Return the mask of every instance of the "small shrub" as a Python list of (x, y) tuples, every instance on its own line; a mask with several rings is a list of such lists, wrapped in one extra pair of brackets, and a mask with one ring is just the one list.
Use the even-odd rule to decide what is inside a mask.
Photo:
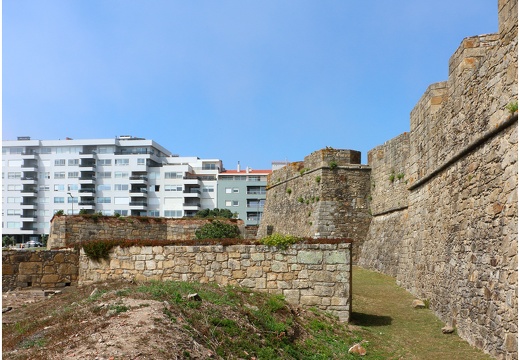
[(395, 174), (393, 172), (389, 177), (389, 181), (392, 182), (394, 182), (395, 178)]
[(80, 209), (79, 214), (80, 215), (84, 215), (88, 214), (88, 210), (84, 209)]
[(287, 188), (286, 193), (290, 195), (292, 193), (292, 189), (291, 188)]
[(337, 162), (333, 160), (329, 162), (329, 168), (332, 169), (332, 170), (337, 168), (338, 166)]
[(86, 255), (91, 259), (97, 261), (101, 259), (109, 259), (109, 254), (111, 250), (114, 246), (118, 245), (116, 241), (98, 240), (95, 240), (86, 242), (81, 245)]
[(303, 197), (300, 196), (298, 199), (298, 202), (303, 203), (304, 201)]
[(274, 246), (278, 248), (285, 249), (289, 246), (296, 243), (300, 241), (301, 239), (297, 237), (289, 235), (284, 235), (277, 233), (270, 235), (261, 239), (260, 241), (263, 245)]
[(518, 101), (515, 101), (510, 103), (506, 106), (506, 108), (511, 114), (513, 114), (518, 111)]
[(224, 223), (217, 220), (213, 220), (212, 222), (204, 225), (195, 232), (196, 239), (207, 239), (230, 238), (240, 238), (240, 232), (238, 227), (235, 223), (234, 225)]
[(55, 216), (63, 216), (64, 214), (64, 210), (58, 210), (57, 212), (56, 210)]
[(405, 174), (403, 173), (398, 173), (397, 175), (397, 179), (400, 180), (404, 178)]
[(317, 175), (315, 179), (317, 183), (320, 183), (321, 179), (321, 176), (318, 175), (318, 177)]

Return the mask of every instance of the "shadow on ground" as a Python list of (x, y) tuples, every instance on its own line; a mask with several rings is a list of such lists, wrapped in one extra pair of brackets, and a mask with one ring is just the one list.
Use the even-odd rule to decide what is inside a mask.
[(356, 312), (352, 312), (350, 322), (355, 325), (362, 326), (384, 326), (391, 325), (393, 319), (389, 316), (374, 315)]

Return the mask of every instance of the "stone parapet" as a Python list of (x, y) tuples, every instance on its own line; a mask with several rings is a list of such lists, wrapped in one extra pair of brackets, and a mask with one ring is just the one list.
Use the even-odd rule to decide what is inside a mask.
[(314, 307), (329, 311), (343, 321), (348, 321), (351, 311), (351, 244), (346, 242), (334, 244), (296, 244), (284, 250), (261, 245), (247, 245), (167, 246), (115, 248), (111, 251), (109, 260), (94, 261), (88, 258), (82, 250), (80, 257), (79, 283), (84, 284), (104, 281), (125, 279), (139, 281), (161, 280), (192, 281), (204, 283), (213, 282), (223, 285), (232, 285), (241, 286), (260, 291), (284, 295), (288, 302), (308, 308)]

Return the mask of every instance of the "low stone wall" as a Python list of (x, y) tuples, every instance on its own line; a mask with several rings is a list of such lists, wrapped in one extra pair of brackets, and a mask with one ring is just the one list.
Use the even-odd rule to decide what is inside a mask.
[[(49, 249), (68, 247), (81, 242), (92, 240), (141, 240), (152, 239), (175, 240), (195, 240), (195, 231), (213, 219), (181, 219), (150, 217), (125, 217), (82, 215), (73, 216), (55, 216), (51, 221), (51, 226), (48, 244)], [(243, 221), (232, 219), (218, 219), (220, 221), (238, 226), (241, 234), (245, 234)]]
[(40, 288), (58, 288), (77, 284), (78, 276), (78, 252), (70, 250), (32, 251), (27, 250), (16, 250), (12, 251), (2, 251), (2, 291), (7, 291), (19, 288), (33, 287)]
[(296, 244), (285, 250), (261, 245), (240, 245), (176, 246), (132, 247), (126, 248), (116, 247), (111, 251), (109, 260), (92, 261), (82, 251), (80, 257), (79, 283), (84, 284), (117, 279), (131, 279), (136, 281), (165, 280), (198, 281), (202, 283), (215, 282), (222, 285), (236, 285), (272, 293), (283, 294), (288, 302), (306, 307), (314, 307), (331, 312), (342, 321), (348, 321), (351, 313), (351, 243), (346, 242), (335, 244)]

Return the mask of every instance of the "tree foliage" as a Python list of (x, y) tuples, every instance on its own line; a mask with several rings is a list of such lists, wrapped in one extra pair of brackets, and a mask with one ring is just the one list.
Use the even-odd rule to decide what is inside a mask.
[(203, 218), (217, 218), (217, 217), (230, 219), (234, 217), (233, 213), (228, 209), (222, 209), (214, 208), (213, 210), (207, 209), (200, 210), (196, 213), (196, 217)]

